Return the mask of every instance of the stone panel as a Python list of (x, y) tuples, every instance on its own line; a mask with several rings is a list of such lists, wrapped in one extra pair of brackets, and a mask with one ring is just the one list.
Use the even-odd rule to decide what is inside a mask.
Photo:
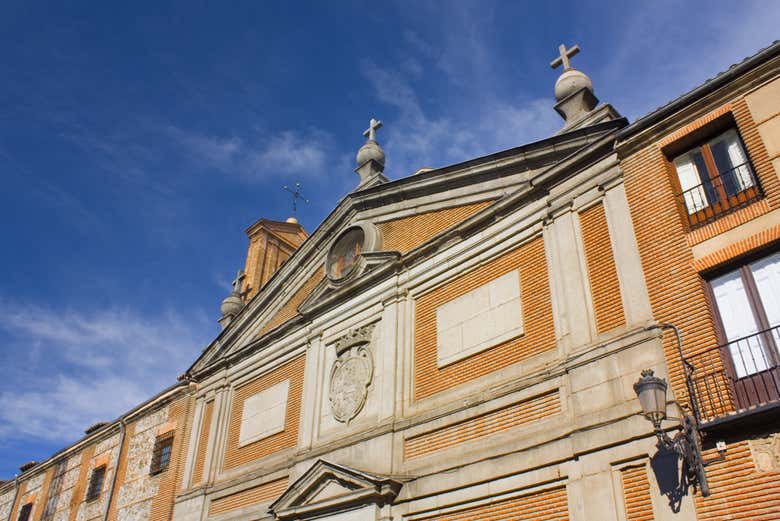
[[(305, 356), (301, 356), (236, 389), (232, 405), (227, 436), (227, 445), (224, 461), (224, 469), (233, 468), (286, 448), (294, 447), (297, 443), (305, 362)], [(284, 430), (246, 445), (240, 446), (239, 441), (244, 402), (246, 398), (280, 383), (286, 380), (290, 380), (289, 394), (285, 424)]]
[(763, 86), (746, 96), (746, 101), (750, 109), (751, 114), (754, 120), (758, 123), (762, 122), (780, 113), (780, 79), (776, 79)]
[(246, 398), (243, 403), (239, 440), (239, 445), (243, 446), (275, 434), (284, 430), (290, 384), (290, 380), (286, 380)]
[[(415, 302), (414, 333), (414, 398), (418, 400), (522, 361), (534, 355), (555, 348), (555, 338), (550, 291), (543, 239), (538, 237), (490, 262), (452, 280), (428, 293), (417, 298)], [(442, 368), (437, 367), (437, 353), (436, 310), (439, 306), (495, 279), (513, 270), (518, 270), (522, 297), (522, 322), (524, 326), (524, 334)]]
[(436, 311), (437, 362), (440, 367), (475, 354), (483, 350), (521, 335), (523, 331), (519, 275), (518, 270), (513, 270), (438, 307)]

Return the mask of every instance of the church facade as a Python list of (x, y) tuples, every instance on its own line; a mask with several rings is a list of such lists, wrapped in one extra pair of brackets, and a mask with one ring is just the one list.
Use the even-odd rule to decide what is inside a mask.
[[(356, 159), (359, 183), (310, 236), (298, 223), (261, 220), (250, 227), (247, 260), (222, 306), (222, 331), (172, 387), (114, 421), (92, 427), (83, 440), (40, 463), (25, 465), (19, 478), (0, 484), (0, 520), (352, 521), (780, 519), (780, 350), (780, 49), (778, 42), (631, 125), (610, 104), (599, 104), (590, 79), (569, 63), (579, 49), (562, 47), (552, 66), (564, 68), (555, 86), (556, 110), (565, 121), (560, 132), (540, 141), (392, 181), (384, 176), (385, 155), (376, 136), (382, 122), (372, 120)], [(665, 389), (653, 417), (642, 389)]]

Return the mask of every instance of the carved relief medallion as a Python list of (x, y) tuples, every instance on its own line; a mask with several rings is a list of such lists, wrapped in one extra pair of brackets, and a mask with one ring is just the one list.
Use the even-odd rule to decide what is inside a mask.
[(749, 440), (749, 444), (751, 449), (756, 470), (763, 473), (768, 472), (774, 473), (780, 471), (780, 432), (766, 436)]
[(369, 348), (374, 324), (353, 330), (336, 342), (336, 350), (338, 357), (331, 368), (329, 396), (333, 417), (338, 421), (347, 424), (359, 414), (365, 404), (373, 374), (373, 360)]

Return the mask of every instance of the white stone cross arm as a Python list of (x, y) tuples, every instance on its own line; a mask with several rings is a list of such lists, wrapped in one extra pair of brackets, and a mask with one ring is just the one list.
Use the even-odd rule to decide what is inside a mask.
[(382, 122), (373, 118), (372, 117), (370, 121), (369, 128), (362, 134), (367, 137), (369, 141), (376, 141), (376, 131), (382, 127)]
[(574, 46), (567, 50), (564, 44), (559, 45), (559, 56), (550, 63), (550, 67), (554, 69), (563, 64), (563, 70), (565, 71), (571, 69), (570, 58), (571, 58), (580, 52), (579, 46), (575, 44)]

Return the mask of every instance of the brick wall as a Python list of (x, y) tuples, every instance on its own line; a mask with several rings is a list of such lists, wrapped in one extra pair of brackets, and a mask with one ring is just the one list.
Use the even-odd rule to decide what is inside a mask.
[(427, 521), (565, 521), (569, 519), (567, 501), (567, 496), (565, 486), (513, 498), (495, 501), (484, 505), (472, 507), (449, 513), (426, 518)]
[[(301, 356), (236, 389), (232, 405), (227, 437), (227, 447), (224, 460), (224, 469), (230, 469), (248, 463), (283, 449), (295, 447), (297, 443), (305, 362), (305, 356)], [(244, 399), (289, 379), (290, 383), (284, 430), (243, 446), (239, 448), (239, 439)]]
[(510, 428), (524, 425), (561, 413), (560, 394), (557, 389), (555, 391), (503, 407), (499, 409), (444, 427), (411, 437), (404, 441), (404, 459), (410, 459), (424, 456), (451, 447), (464, 443), (475, 441)]
[[(717, 342), (711, 312), (706, 301), (701, 276), (694, 268), (690, 237), (685, 228), (674, 197), (668, 162), (657, 142), (640, 150), (622, 161), (627, 196), (655, 320), (673, 323), (680, 329), (686, 353), (693, 354), (716, 346)], [(709, 498), (696, 497), (697, 510), (707, 519), (780, 519), (774, 506), (767, 501), (745, 501), (756, 489), (756, 482), (743, 474), (729, 472), (718, 478), (718, 466), (708, 467), (708, 474), (716, 478), (712, 483), (713, 495)], [(732, 100), (733, 115), (767, 197), (764, 203), (770, 210), (779, 207), (780, 184), (743, 99)], [(664, 345), (671, 383), (675, 396), (684, 403), (688, 402), (681, 362), (673, 336), (665, 335)], [(754, 465), (748, 452), (729, 447), (730, 468), (749, 468)], [(761, 486), (766, 490), (773, 490), (780, 485), (780, 475), (764, 475)], [(715, 234), (727, 231), (720, 226), (713, 226), (710, 233)]]
[(287, 477), (273, 481), (233, 494), (217, 499), (212, 501), (209, 507), (209, 516), (222, 514), (261, 503), (276, 499), (287, 488), (288, 482)]
[[(418, 298), (415, 303), (414, 364), (414, 397), (418, 400), (508, 366), (555, 347), (555, 337), (549, 284), (543, 239), (539, 237), (497, 258), (491, 262), (453, 280)], [(520, 277), (524, 335), (514, 338), (467, 358), (441, 368), (437, 368), (436, 308), (442, 304), (460, 296), (512, 270), (519, 270)]]
[[(699, 521), (715, 521), (736, 520), (767, 521), (780, 519), (780, 472), (758, 472), (752, 457), (748, 441), (728, 445), (725, 461), (709, 465), (706, 470), (711, 491), (711, 495), (707, 498), (696, 495), (696, 506)], [(718, 455), (712, 450), (705, 453), (705, 459), (711, 459)]]
[(603, 333), (618, 327), (625, 325), (625, 319), (618, 276), (612, 249), (604, 206), (601, 202), (583, 211), (579, 215), (592, 299), (597, 329), (597, 333)]
[(175, 495), (182, 490), (182, 479), (188, 451), (189, 434), (191, 428), (192, 412), (194, 408), (194, 398), (190, 396), (184, 396), (169, 405), (166, 424), (175, 425), (174, 436), (169, 466), (165, 471), (151, 479), (157, 480), (157, 491), (151, 501), (151, 510), (150, 521), (167, 521), (172, 518)]
[(626, 467), (621, 470), (626, 521), (652, 521), (654, 517), (647, 470), (647, 464), (643, 464)]
[(206, 476), (204, 476), (204, 468), (209, 439), (209, 432), (211, 427), (211, 423), (214, 411), (214, 402), (213, 400), (205, 404), (202, 415), (202, 419), (199, 432), (196, 452), (191, 481), (193, 485), (201, 483)]
[(292, 295), (261, 329), (257, 336), (259, 337), (290, 319), (294, 317), (297, 313), (297, 309), (304, 300), (324, 277), (324, 267), (321, 267), (296, 291)]
[(388, 251), (398, 251), (403, 254), (426, 242), (447, 229), (463, 221), (475, 213), (492, 203), (492, 201), (481, 202), (453, 207), (426, 213), (418, 214), (382, 223), (378, 225), (382, 238), (382, 249)]

